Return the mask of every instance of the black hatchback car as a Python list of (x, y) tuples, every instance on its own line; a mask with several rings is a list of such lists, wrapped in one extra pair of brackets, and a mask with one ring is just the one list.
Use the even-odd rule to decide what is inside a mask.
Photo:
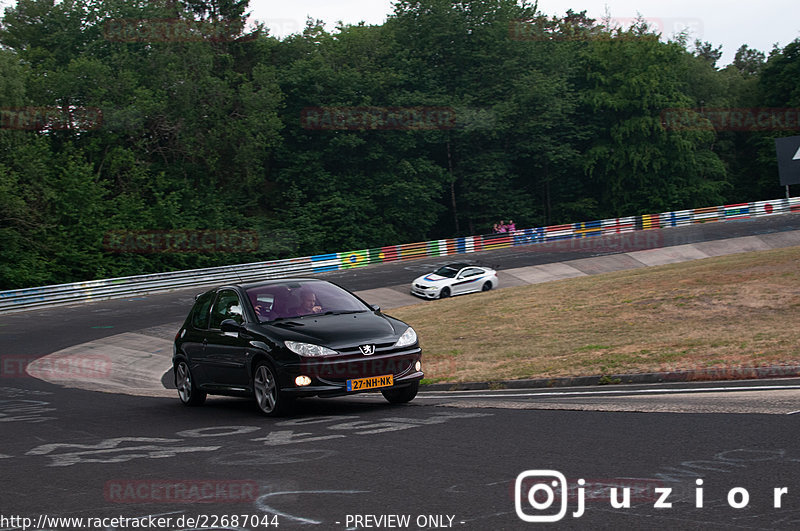
[(283, 279), (254, 283), (223, 286), (198, 295), (191, 311), (175, 338), (173, 360), (176, 387), (181, 401), (188, 406), (202, 405), (208, 394), (254, 397), (261, 412), (271, 416), (286, 413), (295, 398), (310, 396), (335, 396), (377, 390), (391, 403), (407, 403), (415, 397), (423, 374), (421, 370), (421, 351), (415, 331), (405, 323), (382, 313), (342, 287), (320, 279)]

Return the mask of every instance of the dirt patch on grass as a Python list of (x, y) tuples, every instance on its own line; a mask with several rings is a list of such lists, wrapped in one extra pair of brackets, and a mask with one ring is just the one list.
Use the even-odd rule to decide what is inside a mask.
[(432, 382), (443, 381), (454, 382), (612, 374), (716, 368), (731, 368), (800, 363), (800, 246), (778, 250), (747, 253), (664, 266), (590, 276), (466, 296), (396, 309), (391, 313), (415, 327), (422, 341), (426, 377)]

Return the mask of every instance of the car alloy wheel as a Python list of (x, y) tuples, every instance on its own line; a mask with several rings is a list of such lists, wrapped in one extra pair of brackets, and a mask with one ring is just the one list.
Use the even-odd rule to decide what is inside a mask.
[(275, 373), (271, 366), (265, 362), (260, 362), (256, 367), (253, 382), (253, 386), (256, 402), (261, 412), (269, 416), (278, 416), (286, 412), (289, 405), (289, 401), (280, 391)]
[(450, 289), (446, 287), (444, 289), (443, 287), (440, 293), (440, 299), (448, 298), (450, 295)]
[(184, 405), (191, 406), (197, 406), (201, 405), (205, 402), (207, 395), (205, 392), (201, 391), (196, 388), (188, 365), (186, 361), (180, 360), (175, 369), (175, 381), (180, 400)]
[(488, 281), (484, 283), (482, 287), (482, 291), (488, 291), (492, 289), (492, 283), (489, 281)]

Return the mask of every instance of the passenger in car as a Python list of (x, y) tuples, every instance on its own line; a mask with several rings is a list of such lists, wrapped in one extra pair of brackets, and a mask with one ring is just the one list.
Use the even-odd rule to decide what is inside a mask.
[(253, 305), (254, 310), (259, 321), (264, 321), (269, 319), (269, 315), (270, 311), (267, 308), (265, 304), (256, 301)]

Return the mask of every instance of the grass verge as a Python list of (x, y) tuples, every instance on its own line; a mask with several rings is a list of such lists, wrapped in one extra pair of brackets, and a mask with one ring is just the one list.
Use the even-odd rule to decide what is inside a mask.
[(464, 296), (395, 309), (390, 313), (414, 326), (420, 336), (426, 382), (458, 382), (597, 375), (790, 364), (800, 364), (800, 246), (599, 275)]

